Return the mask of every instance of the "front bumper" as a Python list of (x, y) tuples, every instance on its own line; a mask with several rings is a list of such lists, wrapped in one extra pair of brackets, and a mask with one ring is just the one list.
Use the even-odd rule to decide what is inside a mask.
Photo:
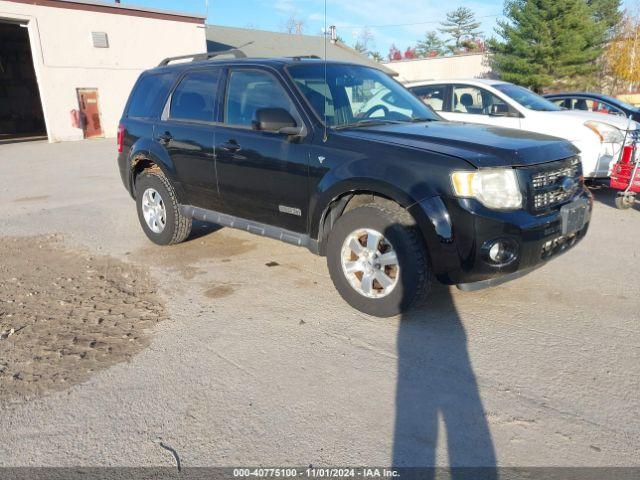
[(541, 267), (544, 263), (537, 266), (527, 269), (520, 270), (509, 274), (505, 274), (502, 276), (488, 279), (471, 283), (462, 283), (457, 285), (457, 288), (463, 291), (468, 292), (476, 291), (497, 286), (522, 277)]
[[(488, 209), (475, 200), (459, 199), (442, 199), (441, 205), (446, 211), (446, 215), (441, 214), (439, 218), (447, 218), (450, 225), (450, 236), (436, 235), (424, 231), (433, 268), (438, 279), (445, 284), (459, 285), (462, 290), (475, 290), (500, 284), (524, 275), (574, 247), (587, 234), (592, 210), (592, 198), (587, 189), (583, 189), (567, 203), (583, 198), (588, 201), (588, 214), (587, 221), (581, 229), (573, 234), (563, 236), (560, 208), (544, 215), (534, 215), (523, 210), (512, 212), (499, 212)], [(517, 257), (512, 261), (504, 265), (495, 265), (488, 259), (485, 246), (497, 239), (504, 240), (517, 247)], [(418, 204), (428, 218), (433, 218), (432, 199)], [(431, 225), (437, 224), (432, 220)], [(447, 231), (441, 228), (441, 232)]]

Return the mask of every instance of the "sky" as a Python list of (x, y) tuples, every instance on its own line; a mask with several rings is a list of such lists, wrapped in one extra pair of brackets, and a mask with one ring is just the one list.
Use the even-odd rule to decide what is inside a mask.
[[(339, 36), (350, 45), (354, 45), (366, 26), (373, 35), (373, 44), (368, 47), (386, 56), (392, 44), (403, 51), (417, 42), (428, 30), (437, 30), (446, 13), (460, 6), (465, 6), (473, 10), (481, 24), (481, 31), (487, 39), (493, 35), (497, 20), (502, 16), (504, 0), (437, 1), (433, 0), (327, 0), (327, 25), (336, 25)], [(325, 0), (207, 0), (195, 0), (122, 0), (123, 4), (131, 4), (171, 10), (208, 14), (207, 23), (228, 26), (276, 31), (283, 31), (285, 23), (291, 15), (305, 22), (303, 33), (313, 35), (321, 35), (324, 25)], [(624, 0), (629, 5), (639, 0)]]

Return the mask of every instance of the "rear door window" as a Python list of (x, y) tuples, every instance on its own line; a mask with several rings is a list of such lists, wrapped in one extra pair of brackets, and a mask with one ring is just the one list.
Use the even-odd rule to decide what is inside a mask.
[(216, 102), (216, 97), (220, 73), (220, 69), (208, 69), (188, 72), (182, 79), (172, 94), (169, 115), (172, 120), (177, 120), (199, 122), (213, 122), (214, 118)]
[(147, 74), (140, 78), (130, 99), (127, 115), (134, 118), (149, 118), (156, 117), (159, 113), (166, 99), (175, 77), (174, 73), (168, 73), (164, 74)]

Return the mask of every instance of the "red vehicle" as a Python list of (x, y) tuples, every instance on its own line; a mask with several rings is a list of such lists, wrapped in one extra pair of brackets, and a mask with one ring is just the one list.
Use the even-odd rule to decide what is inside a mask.
[(613, 167), (610, 178), (610, 187), (620, 191), (617, 196), (615, 202), (617, 208), (622, 209), (627, 209), (632, 207), (635, 203), (637, 193), (640, 193), (640, 158), (638, 158), (638, 142), (637, 140), (624, 147), (621, 153), (619, 161)]

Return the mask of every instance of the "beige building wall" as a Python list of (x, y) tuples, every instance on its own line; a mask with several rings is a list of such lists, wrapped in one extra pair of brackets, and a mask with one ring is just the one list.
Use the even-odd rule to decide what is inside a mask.
[[(70, 116), (71, 109), (78, 109), (77, 88), (97, 88), (104, 136), (115, 137), (119, 120), (132, 86), (142, 71), (157, 65), (164, 57), (206, 51), (206, 38), (204, 24), (182, 21), (52, 7), (0, 0), (0, 20), (12, 20), (26, 23), (29, 33), (35, 70), (38, 81), (49, 141), (79, 140), (83, 138), (82, 129), (72, 127)], [(109, 48), (95, 48), (92, 42), (92, 32), (105, 32), (108, 36)]]
[(427, 59), (404, 60), (386, 63), (383, 65), (395, 71), (399, 74), (398, 80), (402, 82), (408, 82), (424, 80), (438, 80), (462, 78), (486, 78), (491, 76), (491, 69), (488, 61), (489, 57), (485, 54), (471, 54), (467, 55), (462, 55), (446, 57), (438, 57)]

